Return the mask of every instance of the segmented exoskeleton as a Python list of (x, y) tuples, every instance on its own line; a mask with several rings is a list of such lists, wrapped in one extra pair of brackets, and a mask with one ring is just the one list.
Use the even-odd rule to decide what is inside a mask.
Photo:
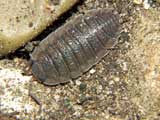
[(52, 33), (40, 43), (40, 44), (34, 51), (31, 56), (32, 66), (32, 71), (35, 77), (37, 78), (45, 84), (50, 85), (55, 85), (59, 83), (63, 83), (68, 81), (71, 79), (76, 78), (80, 76), (98, 62), (110, 51), (109, 49), (114, 47), (117, 43), (117, 39), (116, 39), (120, 32), (119, 16), (117, 12), (112, 9), (99, 9), (97, 10), (91, 10), (87, 12), (83, 15), (81, 15), (70, 21)]

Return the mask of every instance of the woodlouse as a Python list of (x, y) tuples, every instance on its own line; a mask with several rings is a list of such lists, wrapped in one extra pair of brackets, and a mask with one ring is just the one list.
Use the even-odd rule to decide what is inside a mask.
[(120, 32), (120, 28), (119, 17), (118, 13), (111, 9), (100, 9), (96, 10), (91, 10), (87, 12), (83, 15), (81, 15), (70, 21), (52, 33), (40, 43), (39, 47), (35, 49), (31, 56), (32, 66), (32, 71), (34, 76), (47, 85), (55, 85), (61, 83), (63, 83), (80, 76), (98, 62), (99, 62), (101, 58), (105, 56), (109, 51), (109, 49), (114, 47), (117, 43), (117, 39), (116, 39)]

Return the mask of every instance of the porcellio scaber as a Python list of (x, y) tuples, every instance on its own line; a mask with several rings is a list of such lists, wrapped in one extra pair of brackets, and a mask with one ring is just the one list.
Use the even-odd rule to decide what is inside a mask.
[(120, 29), (119, 16), (117, 12), (112, 9), (98, 9), (96, 10), (91, 10), (87, 12), (83, 15), (80, 15), (74, 19), (68, 22), (58, 29), (47, 36), (33, 52), (31, 55), (32, 71), (33, 75), (43, 83), (47, 85), (55, 85), (60, 83), (64, 83), (72, 79), (74, 79), (80, 76), (103, 58), (110, 50), (112, 48), (117, 44), (117, 37), (120, 33)]

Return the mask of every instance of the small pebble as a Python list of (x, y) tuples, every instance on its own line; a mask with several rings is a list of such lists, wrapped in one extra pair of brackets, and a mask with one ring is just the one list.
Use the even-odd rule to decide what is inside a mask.
[(132, 1), (136, 4), (142, 4), (143, 1), (141, 0), (134, 0)]
[(90, 72), (90, 74), (93, 74), (97, 71), (95, 69), (91, 69)]
[(114, 79), (117, 83), (120, 79), (119, 77), (115, 77)]
[(77, 80), (75, 82), (77, 86), (78, 84), (78, 87), (81, 83), (81, 81)]
[(60, 96), (59, 95), (55, 95), (54, 98), (57, 103), (60, 99)]
[(143, 4), (145, 9), (149, 9), (150, 8), (150, 4), (149, 0), (144, 0)]
[(80, 91), (85, 91), (85, 90), (87, 86), (85, 83), (81, 83), (79, 86)]

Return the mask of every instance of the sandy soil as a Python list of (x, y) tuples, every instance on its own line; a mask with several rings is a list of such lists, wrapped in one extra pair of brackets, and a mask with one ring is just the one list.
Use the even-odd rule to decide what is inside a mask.
[[(66, 20), (72, 19), (77, 15), (89, 9), (97, 8), (114, 7), (120, 12), (121, 17), (123, 20), (123, 30), (116, 49), (112, 51), (88, 72), (78, 79), (62, 85), (52, 86), (45, 86), (33, 78), (27, 64), (28, 60), (25, 56), (28, 56), (28, 52), (20, 52), (21, 50), (16, 51), (16, 53), (0, 60), (0, 119), (41, 120), (96, 120), (160, 120), (160, 8), (159, 3), (152, 3), (148, 9), (145, 9), (143, 4), (136, 4), (131, 1), (125, 0), (85, 0), (81, 2), (66, 14), (72, 15)], [(59, 19), (63, 19), (63, 17)]]

